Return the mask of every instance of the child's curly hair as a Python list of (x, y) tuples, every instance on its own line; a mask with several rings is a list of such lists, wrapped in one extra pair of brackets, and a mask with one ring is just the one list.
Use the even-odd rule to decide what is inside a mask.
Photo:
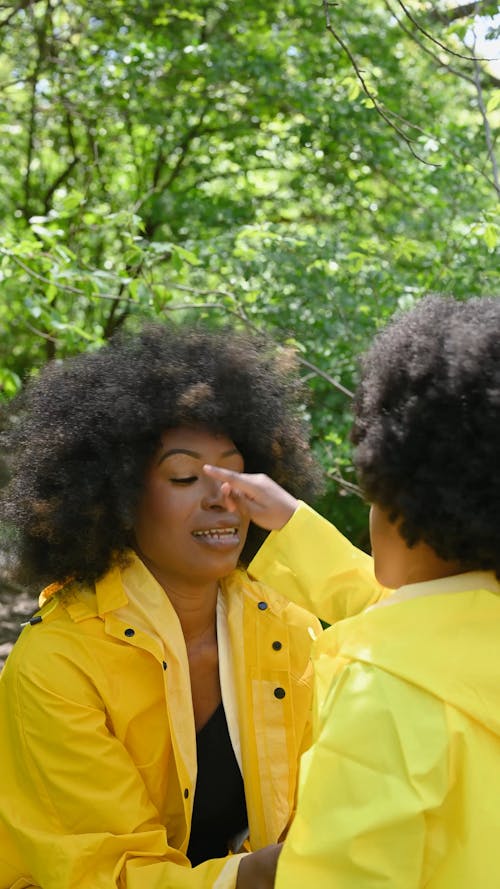
[(368, 500), (385, 509), (394, 520), (399, 519), (402, 536), (410, 546), (423, 540), (442, 558), (459, 562), (463, 570), (482, 569), (494, 570), (500, 578), (500, 473), (498, 467), (500, 451), (500, 299), (481, 297), (462, 302), (446, 297), (428, 296), (409, 312), (398, 315), (379, 333), (363, 360), (362, 380), (357, 391), (352, 439), (356, 446), (355, 460), (361, 485)]
[[(226, 327), (217, 331), (200, 326), (152, 324), (135, 333), (123, 333), (98, 350), (50, 364), (21, 396), (11, 430), (4, 438), (11, 455), (12, 477), (3, 497), (3, 514), (17, 530), (20, 572), (25, 579), (39, 582), (62, 581), (69, 577), (90, 583), (99, 577), (130, 547), (131, 531), (145, 470), (166, 429), (183, 425), (203, 427), (231, 438), (242, 454), (247, 472), (264, 472), (299, 497), (309, 500), (318, 492), (319, 472), (308, 447), (303, 407), (303, 391), (291, 351), (277, 348), (267, 337), (242, 333)], [(240, 561), (247, 565), (266, 535), (252, 524)]]

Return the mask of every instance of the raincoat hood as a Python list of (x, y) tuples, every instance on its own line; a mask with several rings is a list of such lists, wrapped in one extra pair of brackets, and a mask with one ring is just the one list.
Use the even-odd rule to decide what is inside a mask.
[(360, 616), (340, 623), (320, 637), (316, 644), (315, 663), (319, 704), (325, 696), (331, 683), (331, 657), (371, 664), (419, 687), (457, 709), (500, 737), (500, 712), (498, 708), (498, 677), (500, 673), (500, 647), (498, 633), (500, 622), (500, 584), (491, 572), (470, 572), (461, 575), (404, 587)]

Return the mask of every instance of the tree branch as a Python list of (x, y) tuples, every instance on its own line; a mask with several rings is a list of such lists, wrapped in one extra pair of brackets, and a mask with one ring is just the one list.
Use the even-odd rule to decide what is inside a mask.
[(4, 248), (0, 248), (0, 255), (8, 256), (11, 260), (26, 272), (29, 276), (38, 281), (54, 287), (60, 291), (80, 296), (84, 296), (88, 299), (93, 298), (113, 301), (126, 301), (132, 304), (136, 303), (133, 299), (113, 294), (95, 292), (89, 295), (86, 291), (69, 285), (64, 285), (53, 279), (49, 279), (32, 269), (17, 256), (14, 255)]
[(455, 68), (446, 63), (421, 40), (417, 37), (416, 33), (405, 26), (405, 25), (391, 6), (388, 0), (383, 0), (385, 6), (390, 15), (394, 17), (397, 22), (399, 27), (419, 48), (433, 59), (440, 67), (472, 84), (474, 83), (474, 78)]
[[(236, 309), (232, 309), (223, 304), (211, 302), (212, 303), (195, 303), (179, 304), (171, 306), (164, 306), (163, 312), (169, 312), (183, 310), (219, 309), (225, 313), (233, 315), (243, 321), (257, 331), (256, 327), (241, 308)], [(335, 379), (312, 363), (300, 355), (296, 355), (298, 363), (307, 368), (315, 375), (327, 381), (330, 385), (350, 398), (354, 397), (352, 392)], [(224, 291), (216, 290), (199, 290), (182, 285), (177, 285), (172, 282), (166, 282), (166, 285), (178, 289), (202, 295), (213, 294), (219, 294), (230, 297), (234, 300), (233, 295)]]
[[(363, 74), (362, 70), (353, 54), (341, 36), (334, 28), (331, 21), (330, 12), (330, 7), (337, 5), (329, 0), (323, 0), (323, 4), (326, 23), (326, 29), (331, 33), (335, 40), (347, 56), (365, 95), (370, 99), (376, 112), (407, 146), (413, 156), (425, 165), (434, 167), (439, 165), (430, 162), (421, 157), (415, 150), (412, 143), (416, 141), (404, 132), (401, 127), (391, 120), (391, 113), (379, 102), (375, 95), (370, 89)], [(411, 122), (404, 120), (408, 127), (412, 128)]]
[(37, 105), (37, 89), (39, 78), (45, 59), (47, 40), (47, 34), (51, 11), (51, 0), (47, 0), (45, 12), (40, 28), (36, 30), (36, 35), (38, 52), (34, 71), (31, 77), (31, 91), (26, 160), (26, 172), (24, 180), (24, 205), (22, 209), (23, 215), (27, 221), (32, 214), (31, 201), (32, 186), (31, 181), (31, 168), (35, 146), (36, 117)]
[(491, 164), (493, 179), (493, 185), (498, 198), (500, 198), (500, 182), (498, 165), (495, 154), (491, 128), (483, 95), (481, 80), (481, 69), (476, 58), (474, 65), (474, 79), (476, 87), (478, 106), (481, 114), (485, 136), (488, 158)]
[(112, 303), (103, 331), (103, 337), (107, 340), (121, 327), (130, 313), (129, 303), (125, 305), (121, 312), (118, 312), (118, 307), (123, 301), (120, 295), (120, 297)]
[[(211, 104), (207, 102), (201, 111), (197, 122), (188, 129), (178, 147), (179, 153), (176, 161), (168, 176), (164, 182), (160, 182), (161, 170), (164, 159), (164, 155), (160, 148), (158, 153), (153, 174), (153, 185), (147, 194), (161, 194), (168, 190), (180, 173), (188, 155), (192, 142), (200, 133), (204, 118)], [(145, 223), (145, 232), (146, 236), (151, 238), (154, 233), (155, 225), (150, 218)]]
[(349, 493), (353, 494), (357, 496), (362, 499), (364, 499), (361, 489), (357, 484), (350, 482), (344, 478), (338, 470), (330, 471), (326, 473), (328, 478), (335, 482)]
[(331, 386), (335, 388), (343, 394), (352, 399), (354, 396), (353, 392), (345, 387), (338, 381), (312, 363), (298, 355), (298, 362), (306, 367), (316, 375), (327, 381)]
[(198, 295), (215, 295), (220, 296), (234, 300), (234, 294), (218, 289), (200, 289), (176, 283), (176, 282), (167, 280), (163, 282), (165, 286), (177, 290)]
[(23, 325), (29, 329), (33, 333), (43, 339), (49, 343), (54, 347), (58, 343), (58, 339), (50, 334), (35, 327), (29, 323), (26, 319), (22, 319)]
[(76, 151), (76, 145), (73, 133), (71, 117), (68, 110), (66, 108), (66, 126), (68, 135), (68, 139), (73, 155), (72, 159), (64, 170), (57, 176), (48, 189), (45, 195), (44, 202), (44, 213), (47, 215), (51, 206), (51, 200), (55, 192), (70, 175), (79, 160)]
[[(442, 59), (418, 38), (415, 32), (406, 27), (402, 21), (387, 0), (383, 0), (385, 7), (397, 22), (400, 29), (424, 52), (428, 55), (444, 70), (474, 85), (475, 83), (474, 77), (458, 69), (453, 67)], [(482, 74), (483, 80), (493, 87), (500, 87), (500, 79), (496, 77), (487, 70), (483, 69)]]
[[(232, 309), (221, 303), (211, 302), (209, 303), (188, 303), (172, 305), (167, 305), (163, 307), (163, 312), (167, 313), (184, 310), (212, 310), (216, 309), (220, 310), (225, 314), (231, 315), (251, 326), (253, 329), (257, 329), (242, 310)], [(189, 290), (194, 293), (216, 293), (219, 291), (197, 291), (193, 288), (180, 287), (173, 285), (173, 289)]]
[(78, 158), (74, 157), (69, 163), (67, 167), (58, 175), (49, 188), (45, 195), (44, 202), (44, 214), (47, 215), (51, 206), (51, 200), (55, 192), (70, 175), (72, 171), (78, 162)]
[(430, 14), (431, 19), (439, 22), (451, 24), (454, 21), (471, 16), (480, 14), (480, 10), (484, 8), (486, 14), (488, 8), (492, 6), (491, 0), (476, 0), (476, 2), (467, 3), (462, 5), (445, 10), (434, 9)]
[(434, 43), (447, 53), (467, 61), (475, 61), (475, 56), (468, 56), (457, 52), (451, 49), (442, 43), (419, 24), (419, 23), (410, 12), (402, 0), (395, 0), (406, 16), (416, 29), (432, 42)]

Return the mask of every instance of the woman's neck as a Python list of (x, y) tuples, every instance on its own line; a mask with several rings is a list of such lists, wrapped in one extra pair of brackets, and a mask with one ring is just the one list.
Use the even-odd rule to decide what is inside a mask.
[(206, 590), (187, 593), (164, 587), (166, 593), (179, 619), (187, 646), (194, 644), (199, 640), (215, 638), (216, 634), (216, 617), (217, 587)]
[(165, 592), (178, 616), (186, 642), (209, 635), (212, 630), (215, 634), (215, 616), (219, 584), (217, 580), (188, 582), (183, 578), (173, 578), (160, 571), (157, 567), (152, 565), (142, 555), (142, 559), (151, 573)]

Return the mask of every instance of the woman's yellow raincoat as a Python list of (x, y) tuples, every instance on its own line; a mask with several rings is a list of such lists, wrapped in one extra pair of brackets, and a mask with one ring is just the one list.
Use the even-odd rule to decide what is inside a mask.
[[(302, 759), (297, 813), (278, 864), (276, 889), (496, 889), (500, 884), (500, 584), (491, 572), (473, 572), (403, 588), (359, 616), (345, 620), (323, 633), (314, 646), (315, 686), (314, 744)], [(385, 594), (373, 578), (371, 559), (351, 546), (334, 528), (307, 508), (302, 506), (282, 531), (272, 534), (250, 567), (252, 571), (331, 622), (353, 612), (371, 585), (373, 601)], [(341, 574), (344, 581), (343, 595), (332, 595)]]
[[(92, 590), (73, 586), (49, 597), (40, 612), (42, 620), (25, 629), (9, 657), (0, 680), (0, 889), (21, 889), (32, 886), (55, 889), (230, 889), (235, 885), (240, 855), (232, 855), (191, 867), (186, 857), (196, 779), (196, 742), (186, 649), (179, 621), (167, 597), (140, 560), (133, 556), (128, 568), (111, 570)], [(252, 850), (277, 841), (287, 826), (294, 809), (298, 761), (310, 738), (311, 682), (310, 645), (321, 628), (316, 619), (238, 570), (222, 583), (217, 618), (221, 686), (230, 735), (243, 774), (249, 821), (249, 845)]]

